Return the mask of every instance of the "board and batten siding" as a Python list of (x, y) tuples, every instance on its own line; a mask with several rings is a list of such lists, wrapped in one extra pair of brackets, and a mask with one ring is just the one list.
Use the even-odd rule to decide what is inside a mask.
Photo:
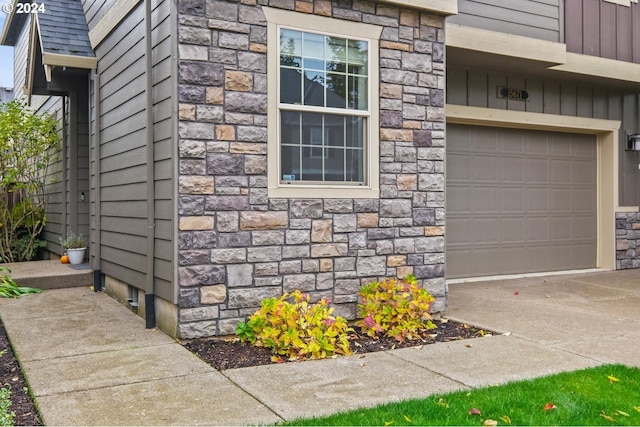
[[(640, 96), (597, 87), (575, 85), (570, 83), (547, 80), (480, 70), (468, 70), (450, 67), (447, 72), (447, 103), (451, 104), (529, 112), (618, 120), (622, 122), (619, 134), (619, 198), (621, 206), (638, 206), (640, 202), (640, 173), (638, 169), (638, 154), (625, 152), (626, 136), (625, 130), (640, 130)], [(496, 86), (511, 87), (528, 90), (529, 97), (526, 101), (498, 99)]]
[[(147, 247), (147, 185), (155, 185), (155, 257), (154, 262), (156, 294), (169, 301), (174, 301), (173, 276), (174, 249), (173, 188), (172, 105), (174, 98), (171, 70), (170, 0), (152, 1), (153, 89), (153, 124), (147, 124), (146, 102), (144, 1), (137, 5), (95, 49), (98, 60), (100, 112), (100, 183), (101, 271), (106, 274), (140, 289), (145, 287)], [(154, 164), (155, 182), (147, 183), (146, 142), (147, 127), (153, 128), (155, 160)]]
[(458, 0), (458, 14), (448, 18), (447, 22), (461, 25), (545, 40), (555, 42), (562, 42), (562, 0)]
[(623, 5), (601, 0), (565, 0), (565, 27), (567, 51), (577, 53), (629, 62), (640, 63), (640, 4), (632, 1), (629, 6)]

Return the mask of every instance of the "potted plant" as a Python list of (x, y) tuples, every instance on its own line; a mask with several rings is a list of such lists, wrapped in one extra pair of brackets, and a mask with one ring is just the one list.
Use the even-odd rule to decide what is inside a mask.
[(84, 237), (81, 233), (77, 235), (72, 231), (70, 231), (64, 241), (61, 237), (61, 244), (67, 255), (69, 259), (69, 264), (81, 264), (84, 259), (85, 252), (86, 250), (86, 246)]

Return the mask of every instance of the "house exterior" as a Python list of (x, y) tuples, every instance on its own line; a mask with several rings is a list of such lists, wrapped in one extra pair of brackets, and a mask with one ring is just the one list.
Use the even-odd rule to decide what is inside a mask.
[(12, 100), (13, 100), (13, 88), (1, 87), (0, 88), (0, 102), (6, 103)]
[(500, 5), (487, 0), (376, 1), (214, 0), (44, 0), (44, 13), (8, 16), (0, 41), (15, 47), (16, 95), (59, 118), (61, 143), (51, 175), (48, 249), (54, 256), (62, 253), (57, 239), (70, 230), (90, 235), (90, 258), (97, 289), (102, 288), (174, 337), (189, 338), (233, 333), (237, 323), (258, 308), (262, 299), (297, 289), (332, 300), (337, 313), (351, 319), (356, 316), (357, 291), (364, 282), (412, 273), (436, 298), (433, 310), (446, 310), (447, 280), (499, 274), (594, 268), (638, 268), (635, 245), (640, 233), (638, 152), (626, 150), (628, 133), (639, 133), (638, 94), (640, 47), (632, 32), (640, 10), (634, 1), (519, 0)]

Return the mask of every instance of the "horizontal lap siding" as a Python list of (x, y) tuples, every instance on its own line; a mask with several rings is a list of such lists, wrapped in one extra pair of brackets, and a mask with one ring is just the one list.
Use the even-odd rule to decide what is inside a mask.
[(561, 41), (560, 24), (561, 14), (560, 0), (511, 0), (507, 2), (503, 0), (459, 0), (458, 5), (458, 15), (448, 18), (447, 22), (473, 27), (557, 42)]
[(567, 50), (571, 52), (630, 62), (640, 63), (640, 10), (640, 4), (631, 1), (629, 7), (602, 0), (565, 0), (565, 29)]
[[(636, 206), (640, 204), (640, 179), (637, 158), (628, 154), (624, 149), (626, 138), (625, 130), (633, 129), (640, 130), (640, 97), (636, 94), (624, 94), (617, 91), (597, 87), (581, 86), (565, 82), (552, 81), (478, 70), (467, 70), (456, 68), (449, 68), (447, 72), (447, 102), (452, 104), (530, 112), (618, 120), (622, 122), (619, 134), (619, 168), (620, 202), (622, 206)], [(529, 98), (525, 101), (507, 101), (496, 97), (496, 86), (515, 87), (528, 90)]]
[[(101, 242), (102, 272), (141, 289), (145, 288), (147, 240), (147, 167), (146, 156), (147, 120), (145, 40), (144, 3), (141, 3), (123, 20), (97, 48), (100, 76)], [(154, 277), (157, 295), (170, 301), (174, 301), (173, 276), (174, 242), (173, 195), (173, 118), (174, 86), (171, 74), (170, 1), (152, 2), (153, 89), (155, 176), (155, 205), (156, 211)]]
[(46, 113), (56, 120), (57, 127), (58, 143), (54, 149), (50, 150), (49, 155), (50, 166), (46, 182), (47, 201), (48, 205), (47, 212), (47, 224), (42, 238), (47, 241), (47, 249), (52, 252), (62, 254), (60, 239), (63, 235), (63, 214), (65, 199), (63, 191), (63, 176), (62, 139), (63, 135), (62, 126), (62, 97), (49, 97), (45, 103), (38, 110), (39, 113)]
[(25, 95), (24, 90), (26, 79), (27, 63), (29, 52), (30, 24), (30, 19), (27, 19), (19, 35), (16, 43), (14, 47), (14, 97), (18, 99)]
[[(138, 29), (144, 27), (144, 5), (137, 6), (96, 49), (100, 79), (100, 125), (101, 219), (101, 258), (102, 272), (140, 288), (145, 288), (146, 248), (132, 243), (146, 238), (146, 191), (131, 191), (131, 185), (139, 183), (146, 189), (146, 160), (144, 155), (145, 127), (144, 117), (145, 100), (143, 75), (145, 70), (144, 51), (144, 33)], [(132, 222), (137, 226), (131, 227)]]
[(173, 159), (174, 152), (173, 135), (173, 118), (172, 114), (176, 90), (174, 81), (171, 74), (173, 62), (171, 55), (171, 21), (170, 0), (152, 2), (152, 34), (154, 78), (154, 135), (155, 217), (155, 255), (154, 266), (156, 286), (156, 293), (165, 299), (174, 300), (175, 291), (173, 287), (175, 253), (174, 248), (174, 240), (175, 230), (173, 217), (174, 213), (174, 193), (173, 184), (174, 180)]

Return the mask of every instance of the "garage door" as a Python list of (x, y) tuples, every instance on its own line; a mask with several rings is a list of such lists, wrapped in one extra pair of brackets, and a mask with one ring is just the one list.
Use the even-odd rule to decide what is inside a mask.
[(595, 135), (587, 135), (449, 124), (447, 128), (446, 190), (446, 274), (448, 278), (476, 277), (490, 275), (564, 270), (596, 267), (597, 238), (596, 147)]

